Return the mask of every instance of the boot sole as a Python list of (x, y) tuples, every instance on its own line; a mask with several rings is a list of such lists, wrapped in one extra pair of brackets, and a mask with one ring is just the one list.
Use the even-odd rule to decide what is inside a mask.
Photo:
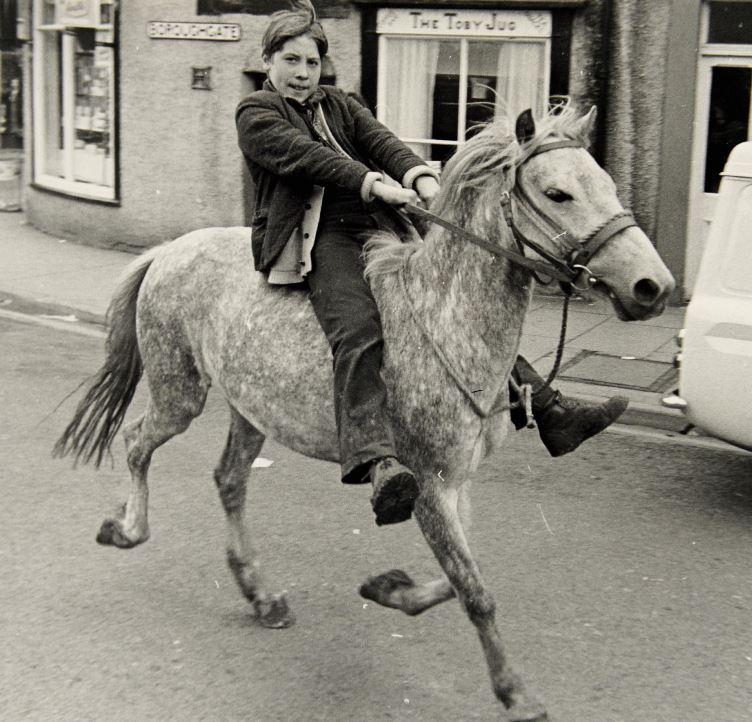
[(417, 482), (414, 476), (408, 472), (402, 472), (384, 481), (379, 490), (378, 497), (372, 498), (372, 504), (378, 526), (400, 523), (410, 519), (419, 493)]

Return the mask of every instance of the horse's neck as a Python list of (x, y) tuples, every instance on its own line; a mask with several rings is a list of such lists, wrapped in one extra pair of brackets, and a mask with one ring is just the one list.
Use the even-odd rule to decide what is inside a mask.
[[(416, 315), (433, 341), (468, 382), (489, 383), (496, 379), (501, 383), (515, 360), (525, 313), (530, 300), (530, 283), (526, 274), (503, 259), (434, 227), (427, 237), (423, 252), (412, 257), (405, 270), (405, 285)], [(457, 224), (495, 242), (507, 245), (507, 239), (500, 236), (501, 220), (499, 216), (487, 217), (482, 213), (476, 213)]]

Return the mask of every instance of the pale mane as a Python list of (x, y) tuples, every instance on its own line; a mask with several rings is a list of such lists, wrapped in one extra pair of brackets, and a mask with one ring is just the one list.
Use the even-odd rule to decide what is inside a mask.
[[(552, 106), (547, 114), (535, 119), (536, 133), (532, 140), (522, 145), (517, 142), (515, 135), (516, 116), (502, 113), (457, 150), (442, 172), (441, 190), (431, 206), (431, 211), (444, 218), (462, 225), (471, 214), (480, 196), (490, 189), (512, 188), (516, 168), (536, 149), (543, 143), (554, 138), (580, 141), (587, 148), (589, 139), (581, 137), (582, 126), (579, 122), (580, 116), (567, 98), (561, 98)], [(402, 243), (396, 235), (386, 232), (378, 232), (365, 245), (367, 260), (365, 275), (369, 278), (397, 271), (411, 255), (421, 252), (424, 244), (419, 242)]]

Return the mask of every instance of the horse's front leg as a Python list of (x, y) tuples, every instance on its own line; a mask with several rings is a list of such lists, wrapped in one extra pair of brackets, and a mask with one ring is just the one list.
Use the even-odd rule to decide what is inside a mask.
[[(417, 615), (439, 604), (456, 597), (454, 589), (446, 577), (419, 584), (414, 581), (407, 573), (400, 569), (393, 569), (385, 573), (368, 578), (359, 591), (364, 598), (374, 601), (383, 606), (400, 610), (411, 616)], [(469, 483), (465, 483), (460, 489), (457, 504), (463, 529), (468, 530), (470, 523)]]
[(507, 662), (501, 639), (495, 624), (495, 603), (485, 584), (469, 549), (458, 511), (458, 491), (438, 484), (432, 479), (423, 488), (415, 508), (416, 518), (424, 535), (479, 635), (486, 659), (495, 696), (507, 707), (509, 718), (515, 722), (533, 722), (547, 719), (545, 708), (526, 689), (521, 679)]
[(374, 577), (369, 577), (359, 590), (361, 597), (374, 601), (383, 606), (400, 610), (411, 616), (417, 615), (436, 605), (455, 597), (455, 592), (448, 579), (443, 578), (420, 584), (416, 583), (407, 573), (399, 569), (394, 569)]

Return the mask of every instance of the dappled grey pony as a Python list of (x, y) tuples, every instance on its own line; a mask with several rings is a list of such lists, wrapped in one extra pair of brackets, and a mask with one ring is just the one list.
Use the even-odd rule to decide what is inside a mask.
[[(546, 720), (546, 712), (507, 663), (495, 622), (495, 606), (466, 541), (469, 475), (504, 439), (509, 423), (508, 383), (532, 289), (531, 272), (492, 248), (516, 250), (515, 240), (531, 244), (530, 258), (560, 259), (578, 279), (610, 297), (620, 319), (644, 319), (661, 313), (674, 281), (651, 244), (617, 200), (613, 181), (584, 148), (595, 113), (580, 118), (566, 105), (533, 122), (529, 112), (514, 120), (498, 119), (460, 148), (444, 171), (442, 189), (431, 210), (493, 244), (489, 250), (435, 224), (421, 243), (406, 243), (382, 234), (371, 241), (366, 273), (381, 312), (385, 344), (383, 368), (399, 456), (417, 475), (420, 491), (415, 510), (417, 521), (445, 575), (420, 585), (398, 570), (367, 579), (360, 590), (364, 596), (412, 615), (457, 596), (480, 636), (495, 693), (513, 720)], [(332, 397), (331, 353), (304, 292), (271, 286), (253, 269), (249, 228), (209, 228), (193, 232), (136, 258), (111, 303), (105, 363), (56, 446), (57, 453), (100, 462), (109, 449), (143, 372), (150, 392), (146, 412), (123, 430), (133, 487), (120, 515), (103, 523), (97, 541), (128, 549), (147, 540), (147, 472), (154, 449), (185, 429), (201, 413), (210, 385), (219, 389), (231, 408), (229, 438), (214, 475), (229, 525), (228, 560), (234, 576), (262, 624), (283, 628), (293, 621), (284, 596), (268, 590), (256, 561), (245, 516), (246, 480), (267, 435), (294, 450), (319, 459), (337, 461), (338, 448)]]

